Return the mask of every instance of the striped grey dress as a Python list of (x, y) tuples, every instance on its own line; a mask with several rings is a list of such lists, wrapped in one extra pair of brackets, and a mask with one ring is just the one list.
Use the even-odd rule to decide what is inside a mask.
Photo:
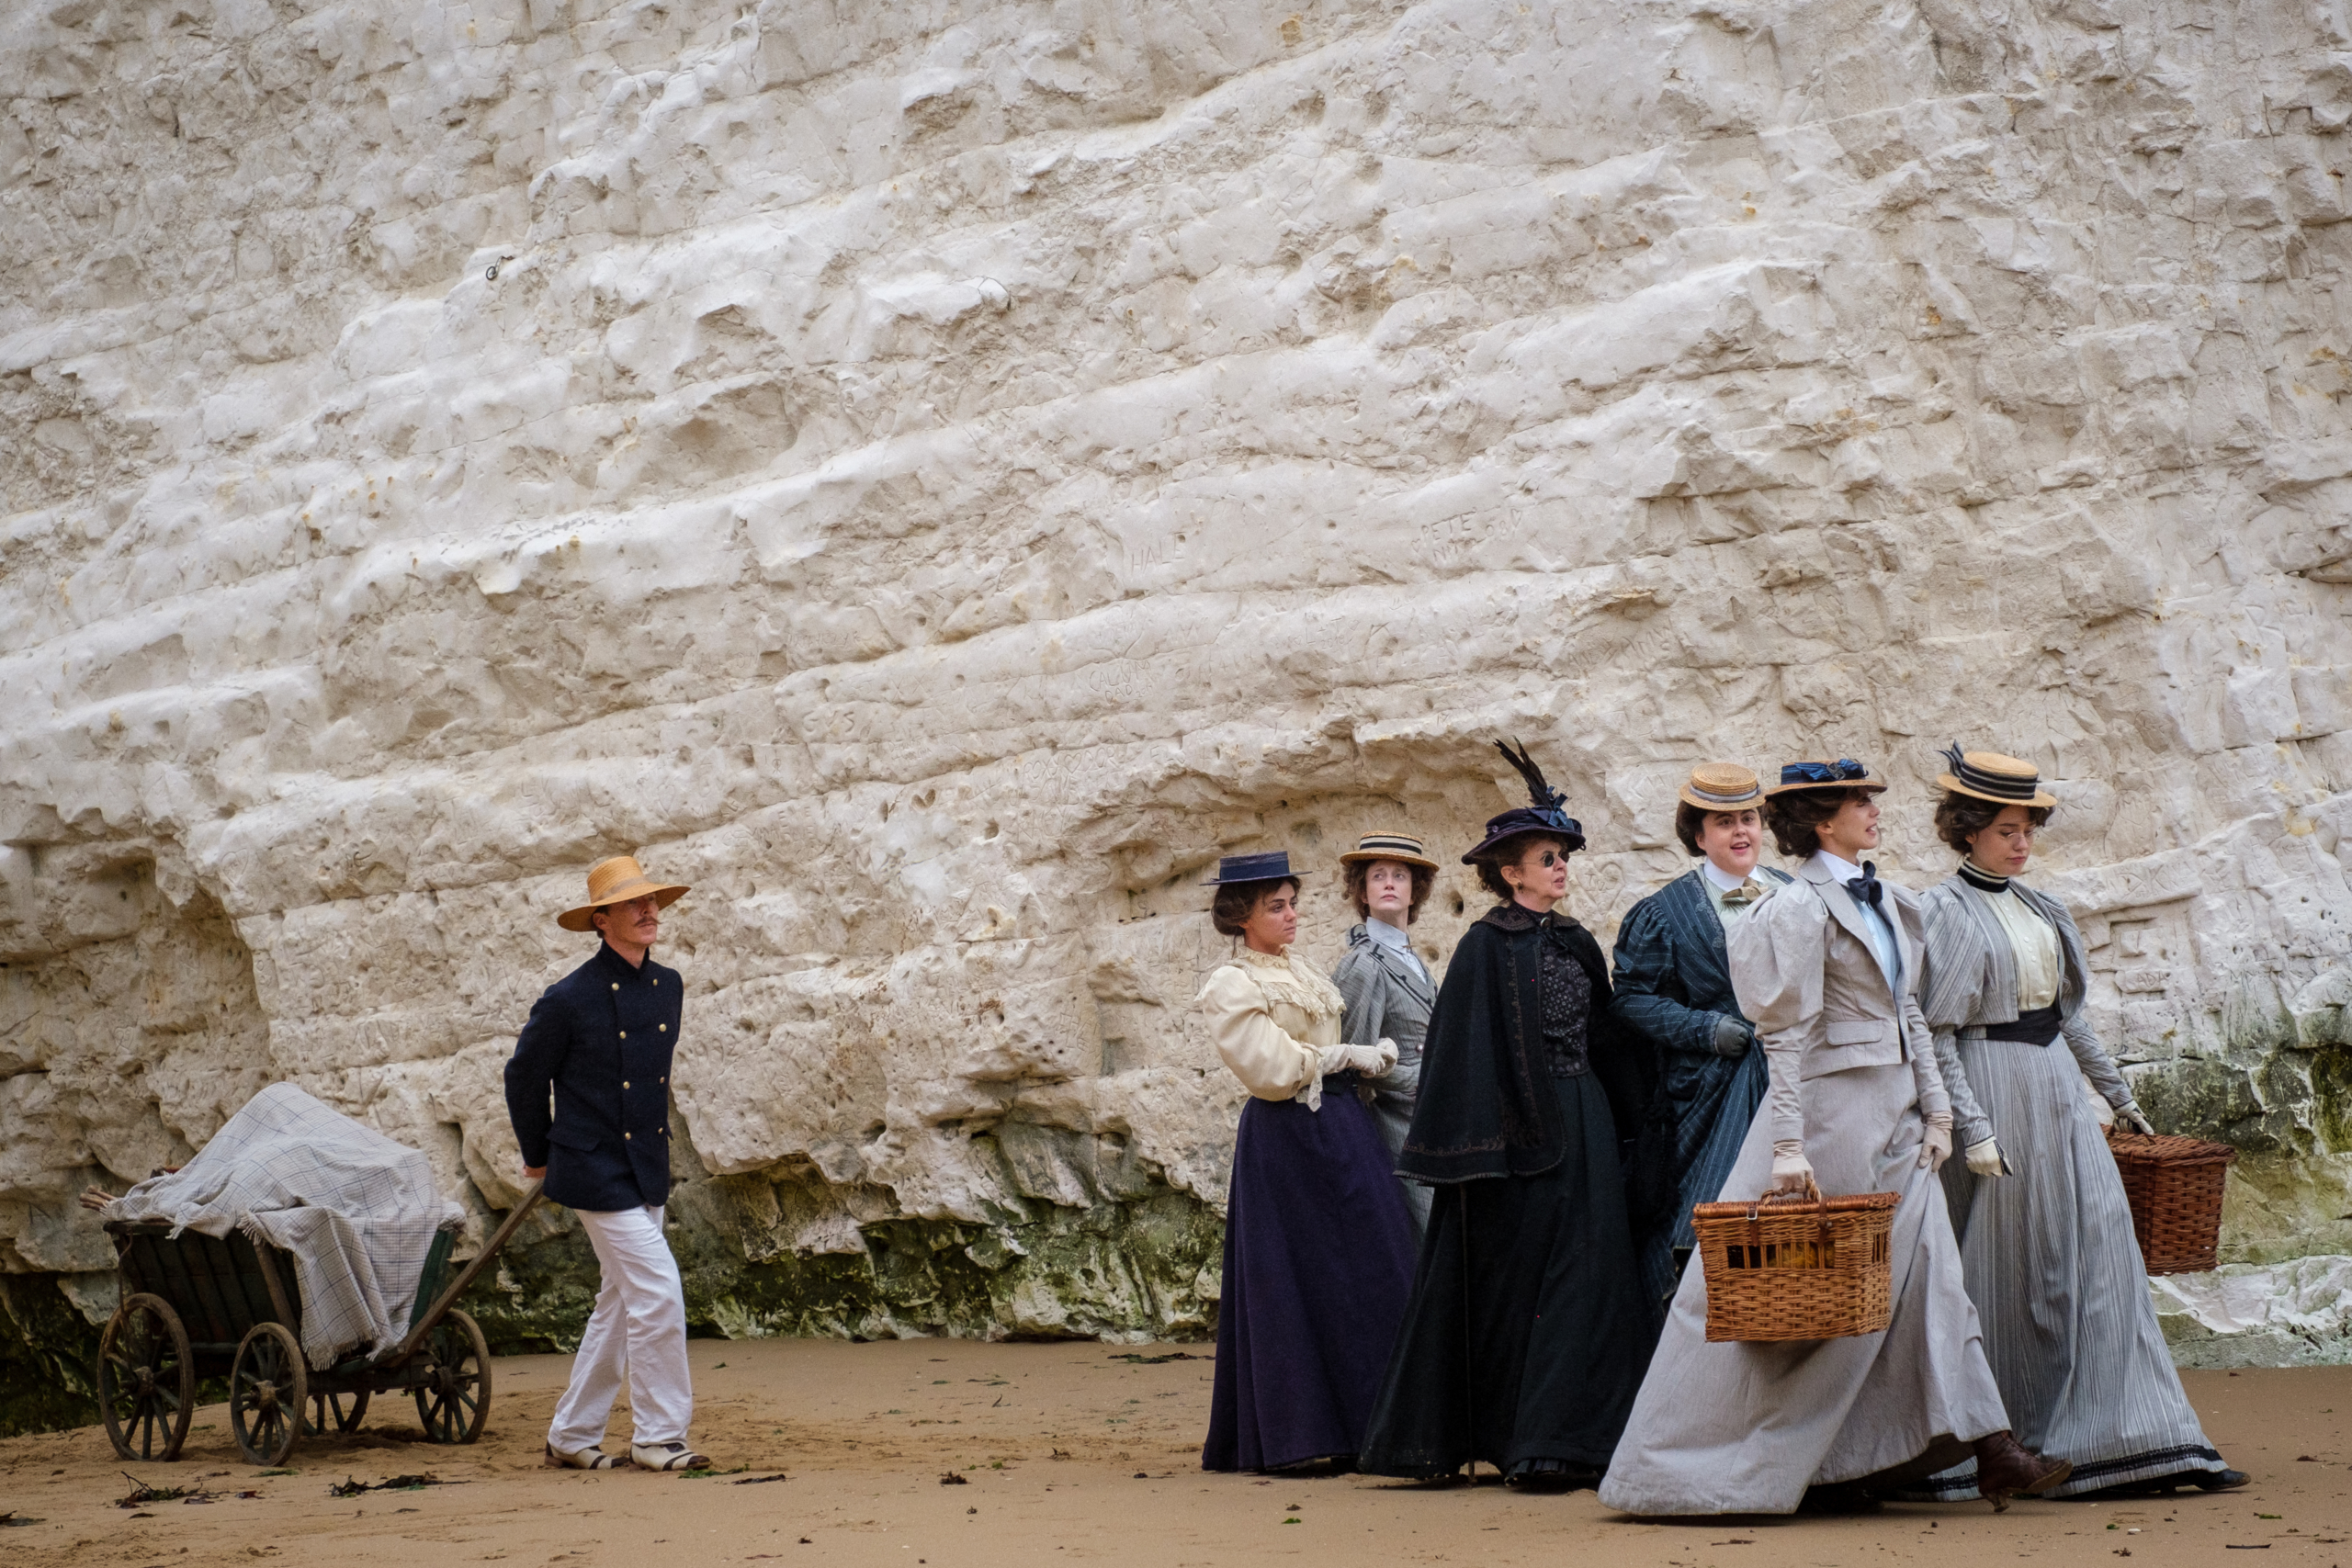
[[(1416, 953), (1390, 929), (1375, 936), (1368, 920), (1351, 928), (1347, 937), (1349, 946), (1331, 977), (1345, 1005), (1341, 1038), (1348, 1043), (1373, 1044), (1386, 1037), (1398, 1048), (1396, 1064), (1387, 1075), (1369, 1082), (1370, 1106), (1392, 1162), (1400, 1156), (1417, 1102), (1424, 1041), (1436, 994), (1436, 983)], [(1398, 1178), (1418, 1242), (1427, 1231), (1432, 1200), (1431, 1187)]]
[[(2073, 1476), (2049, 1495), (2070, 1495), (2154, 1478), (2224, 1470), (2188, 1402), (2156, 1322), (2120, 1176), (2080, 1080), (2085, 1077), (2118, 1111), (2132, 1105), (2131, 1090), (2083, 1016), (2087, 973), (2081, 936), (2063, 903), (2012, 880), (2007, 892), (1986, 892), (1957, 874), (1924, 894), (1926, 937), (1920, 999), (1953, 1106), (1957, 1149), (1994, 1137), (2012, 1173), (1994, 1179), (1972, 1175), (1957, 1153), (1941, 1171), (1968, 1289), (1981, 1316), (1984, 1348), (2020, 1442), (2033, 1450), (2073, 1461)], [(2061, 968), (2056, 1005), (2064, 1048), (1985, 1038), (1986, 1028), (2018, 1021), (2019, 981), (2015, 950), (1991, 899), (2015, 897), (2057, 932)], [(1931, 1476), (1915, 1495), (1951, 1500), (1975, 1496), (1973, 1462)]]

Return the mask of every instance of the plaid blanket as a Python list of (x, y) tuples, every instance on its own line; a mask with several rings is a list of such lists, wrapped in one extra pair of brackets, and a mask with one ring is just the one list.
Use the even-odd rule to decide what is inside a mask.
[(311, 1366), (324, 1370), (352, 1352), (376, 1353), (394, 1346), (406, 1331), (419, 1280), (435, 1231), (461, 1222), (460, 1206), (435, 1191), (427, 1157), (338, 1112), (290, 1084), (266, 1087), (232, 1117), (185, 1168), (139, 1183), (102, 1212), (107, 1220), (167, 1222), (175, 1228), (224, 1238), (233, 1225), (289, 1253), (301, 1305), (301, 1347)]

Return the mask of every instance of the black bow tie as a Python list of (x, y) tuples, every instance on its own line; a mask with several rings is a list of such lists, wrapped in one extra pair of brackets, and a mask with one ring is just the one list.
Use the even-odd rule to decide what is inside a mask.
[(1843, 886), (1859, 904), (1875, 909), (1881, 906), (1883, 896), (1883, 886), (1876, 877), (1874, 863), (1863, 862), (1861, 876), (1843, 881)]

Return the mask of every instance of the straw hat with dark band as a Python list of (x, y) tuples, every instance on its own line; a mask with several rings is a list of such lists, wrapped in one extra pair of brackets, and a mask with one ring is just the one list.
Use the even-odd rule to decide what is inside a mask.
[(1883, 793), (1888, 786), (1884, 780), (1871, 774), (1865, 763), (1850, 759), (1815, 760), (1782, 764), (1779, 784), (1765, 792), (1769, 795), (1812, 789), (1859, 789)]
[(2009, 756), (1988, 752), (1962, 752), (1956, 743), (1943, 753), (1951, 771), (1937, 776), (1939, 786), (1956, 794), (2002, 805), (2050, 807), (2058, 804), (2057, 799), (2041, 789), (2038, 770), (2033, 764)]
[(1735, 812), (1759, 807), (1766, 795), (1758, 777), (1751, 770), (1736, 764), (1708, 761), (1693, 768), (1678, 795), (1680, 801), (1705, 812)]
[(556, 918), (562, 930), (585, 933), (593, 929), (590, 917), (597, 908), (631, 901), (650, 895), (657, 899), (657, 907), (665, 908), (690, 889), (684, 885), (658, 884), (647, 877), (632, 856), (615, 856), (597, 863), (588, 872), (588, 904), (563, 912)]
[(1342, 853), (1340, 858), (1342, 864), (1384, 860), (1393, 861), (1434, 872), (1440, 869), (1437, 863), (1427, 856), (1423, 840), (1400, 833), (1380, 832), (1363, 835), (1355, 851)]

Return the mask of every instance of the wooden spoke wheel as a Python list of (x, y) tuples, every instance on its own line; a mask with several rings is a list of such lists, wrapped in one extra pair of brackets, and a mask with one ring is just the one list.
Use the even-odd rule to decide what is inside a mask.
[(351, 1393), (311, 1392), (309, 1396), (309, 1407), (303, 1435), (348, 1434), (357, 1429), (368, 1406), (370, 1393), (365, 1389)]
[(273, 1321), (256, 1324), (243, 1338), (236, 1353), (231, 1374), (230, 1410), (232, 1430), (242, 1456), (252, 1464), (273, 1467), (281, 1464), (302, 1432), (308, 1394), (306, 1368), (299, 1343), (288, 1330)]
[(188, 1337), (179, 1317), (169, 1304), (155, 1295), (137, 1292), (121, 1303), (102, 1336), (96, 1379), (98, 1398), (107, 1432), (118, 1455), (126, 1460), (171, 1461), (178, 1457), (193, 1413), (195, 1374)]
[(474, 1443), (484, 1427), (492, 1392), (492, 1375), (486, 1340), (475, 1321), (465, 1312), (453, 1308), (426, 1335), (417, 1353), (426, 1376), (414, 1390), (414, 1399), (427, 1440), (438, 1443)]

